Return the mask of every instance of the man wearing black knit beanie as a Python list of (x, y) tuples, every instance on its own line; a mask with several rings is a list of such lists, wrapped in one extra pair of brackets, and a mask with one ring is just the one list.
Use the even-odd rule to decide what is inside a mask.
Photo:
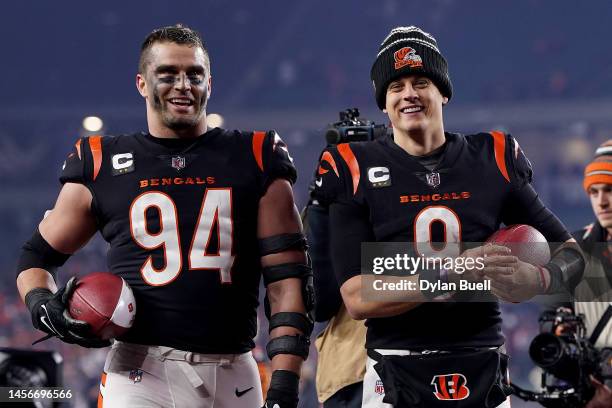
[[(382, 42), (370, 72), (377, 106), (388, 115), (393, 131), (393, 136), (368, 142), (341, 144), (329, 148), (322, 155), (313, 197), (329, 206), (333, 264), (344, 303), (354, 319), (366, 319), (368, 362), (363, 388), (363, 407), (508, 407), (507, 358), (504, 354), (499, 305), (493, 296), (483, 303), (460, 303), (461, 295), (455, 288), (460, 280), (491, 284), (491, 294), (505, 301), (521, 302), (536, 295), (573, 290), (582, 275), (585, 261), (565, 227), (542, 203), (531, 185), (532, 173), (531, 165), (514, 138), (499, 131), (469, 135), (445, 132), (442, 111), (454, 94), (447, 63), (434, 37), (416, 26), (394, 28)], [(416, 269), (400, 277), (380, 275), (390, 271), (385, 257), (385, 269), (376, 271), (375, 264), (362, 263), (369, 255), (361, 243), (400, 242), (402, 248), (414, 248), (415, 257), (433, 256), (464, 262), (480, 259), (483, 267)], [(561, 243), (548, 265), (538, 266), (521, 261), (504, 246), (488, 244), (465, 249), (464, 243), (482, 243), (498, 229), (501, 224), (529, 224), (540, 231), (550, 243)], [(381, 277), (384, 283), (402, 284), (403, 291), (394, 290), (391, 284), (381, 291)]]

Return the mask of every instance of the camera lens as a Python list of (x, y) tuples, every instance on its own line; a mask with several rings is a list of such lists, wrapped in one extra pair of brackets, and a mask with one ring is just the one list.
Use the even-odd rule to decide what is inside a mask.
[(581, 355), (579, 347), (571, 337), (557, 336), (551, 333), (542, 333), (534, 338), (529, 349), (529, 353), (534, 363), (559, 379), (574, 383), (580, 380), (580, 367)]
[(327, 129), (325, 136), (327, 143), (331, 145), (337, 144), (339, 143), (341, 139), (341, 135), (338, 129), (334, 128), (335, 127), (331, 127)]
[(529, 354), (532, 360), (539, 366), (543, 368), (548, 368), (559, 362), (563, 354), (563, 345), (560, 339), (556, 336), (550, 333), (544, 333), (535, 337), (532, 342), (529, 349)]

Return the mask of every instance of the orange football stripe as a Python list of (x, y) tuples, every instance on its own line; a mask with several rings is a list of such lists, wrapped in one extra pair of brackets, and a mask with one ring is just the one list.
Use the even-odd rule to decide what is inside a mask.
[(346, 163), (348, 167), (352, 177), (353, 189), (353, 194), (356, 194), (360, 178), (360, 172), (358, 163), (356, 158), (350, 147), (348, 143), (337, 144), (338, 151), (343, 159)]
[(81, 145), (82, 139), (80, 139), (76, 142), (75, 147), (76, 148), (79, 160), (81, 160)]
[[(99, 392), (97, 402), (97, 408), (103, 408), (103, 396), (100, 390)], [(103, 372), (101, 378), (101, 386), (104, 387), (106, 382), (107, 374), (106, 372)]]
[[(325, 161), (325, 162), (329, 163), (337, 177), (339, 177), (339, 172), (338, 174), (337, 166), (333, 157), (330, 152), (326, 151), (322, 154), (321, 162)], [(319, 166), (319, 171), (317, 172), (321, 175), (326, 173), (329, 171)]]
[(264, 171), (263, 164), (263, 144), (266, 133), (261, 131), (255, 131), (253, 134), (252, 144), (253, 152), (256, 161), (261, 171)]
[(494, 151), (496, 163), (501, 173), (506, 180), (510, 183), (510, 179), (507, 170), (505, 160), (505, 144), (506, 142), (504, 133), (499, 131), (491, 131), (490, 133), (493, 138), (494, 142)]
[(93, 163), (94, 167), (93, 172), (93, 181), (97, 178), (101, 167), (102, 159), (102, 149), (101, 136), (91, 136), (89, 139), (89, 143), (93, 158)]

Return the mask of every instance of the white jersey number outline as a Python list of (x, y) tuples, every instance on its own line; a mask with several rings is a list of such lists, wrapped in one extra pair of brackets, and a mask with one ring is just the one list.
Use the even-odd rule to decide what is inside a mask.
[[(461, 223), (457, 214), (449, 208), (445, 206), (428, 206), (421, 210), (414, 219), (414, 234), (415, 248), (418, 254), (427, 257), (431, 256), (444, 258), (449, 257), (455, 257), (460, 255), (461, 229)], [(436, 221), (441, 222), (444, 226), (444, 247), (440, 249), (435, 249), (432, 244), (432, 235), (431, 226)]]
[[(146, 283), (153, 286), (167, 285), (179, 276), (183, 263), (181, 248), (179, 228), (180, 224), (176, 205), (170, 196), (165, 193), (157, 191), (149, 191), (138, 196), (132, 203), (129, 214), (131, 235), (135, 242), (141, 247), (147, 250), (153, 250), (161, 247), (164, 251), (164, 266), (157, 270), (153, 265), (152, 255), (148, 257), (141, 268), (141, 275)], [(219, 270), (221, 283), (231, 283), (231, 270), (235, 257), (232, 253), (233, 237), (233, 230), (231, 188), (208, 188), (205, 192), (198, 219), (188, 256), (189, 269), (195, 270), (208, 269)], [(147, 227), (146, 212), (152, 208), (156, 210), (159, 218), (160, 228), (157, 233), (150, 233)], [(218, 227), (218, 254), (208, 254), (207, 250), (215, 223)]]

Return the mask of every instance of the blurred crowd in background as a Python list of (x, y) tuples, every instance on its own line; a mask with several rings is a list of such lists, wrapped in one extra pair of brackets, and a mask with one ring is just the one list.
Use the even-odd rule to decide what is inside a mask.
[[(277, 130), (287, 143), (300, 175), (294, 191), (300, 208), (308, 201), (308, 186), (319, 153), (325, 145), (324, 132), (328, 124), (338, 120), (338, 111), (357, 106), (367, 118), (383, 124), (385, 115), (377, 111), (368, 74), (380, 41), (394, 25), (417, 25), (435, 35), (447, 60), (455, 90), (452, 102), (445, 108), (446, 129), (466, 133), (499, 129), (513, 133), (532, 162), (535, 172), (534, 183), (543, 200), (573, 231), (590, 222), (592, 215), (587, 197), (581, 189), (582, 173), (596, 146), (612, 136), (612, 47), (606, 39), (612, 38), (612, 2), (577, 3), (570, 1), (524, 0), (508, 2), (437, 0), (425, 2), (415, 0), (345, 1), (301, 0), (292, 2), (207, 0), (198, 2), (109, 2), (94, 6), (76, 2), (6, 3), (0, 16), (0, 34), (4, 40), (0, 82), (0, 248), (0, 347), (27, 348), (41, 334), (34, 331), (16, 290), (14, 269), (19, 246), (28, 238), (46, 210), (51, 208), (60, 186), (57, 180), (60, 167), (76, 138), (92, 132), (84, 128), (83, 119), (91, 115), (101, 119), (99, 134), (118, 134), (145, 130), (144, 104), (134, 86), (140, 42), (153, 28), (181, 22), (201, 31), (211, 56), (213, 89), (207, 112), (216, 114), (213, 122), (227, 128)], [(511, 376), (519, 385), (535, 387), (539, 379), (526, 353), (530, 340), (537, 332), (538, 305), (504, 305), (504, 328), (512, 361)], [(106, 350), (88, 350), (51, 340), (33, 348), (59, 350), (65, 359), (65, 382), (77, 392), (74, 407), (93, 407)], [(70, 275), (105, 270), (105, 242), (98, 237), (65, 265), (58, 278), (63, 284)], [(304, 369), (301, 407), (317, 407), (314, 386), (316, 355), (314, 349)], [(265, 338), (260, 338), (256, 352), (263, 362)], [(261, 334), (266, 336), (267, 323), (261, 314)], [(513, 401), (513, 408), (531, 406)]]

